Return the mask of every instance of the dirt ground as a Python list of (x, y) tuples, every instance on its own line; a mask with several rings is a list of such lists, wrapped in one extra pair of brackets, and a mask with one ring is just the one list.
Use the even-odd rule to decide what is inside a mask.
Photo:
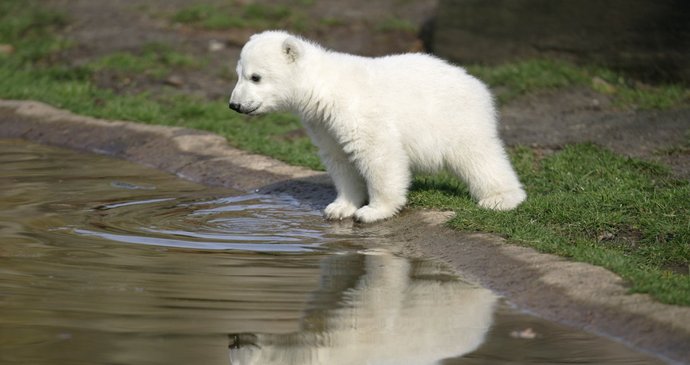
[[(235, 81), (234, 68), (241, 46), (256, 29), (239, 29), (218, 31), (204, 30), (170, 22), (171, 16), (177, 11), (196, 3), (213, 4), (228, 4), (227, 0), (188, 1), (184, 0), (139, 0), (117, 1), (91, 0), (48, 0), (48, 6), (69, 15), (70, 23), (64, 34), (75, 45), (60, 57), (62, 62), (79, 65), (117, 51), (136, 51), (149, 44), (165, 44), (180, 52), (202, 56), (207, 60), (203, 68), (176, 68), (165, 80), (141, 75), (123, 75), (105, 71), (97, 73), (95, 80), (99, 86), (125, 93), (148, 91), (154, 96), (159, 92), (177, 92), (217, 100), (227, 99)], [(690, 150), (687, 145), (690, 128), (690, 109), (663, 111), (639, 111), (621, 110), (613, 106), (609, 97), (585, 88), (573, 88), (522, 97), (502, 107), (501, 133), (508, 145), (527, 145), (547, 152), (559, 149), (566, 143), (591, 141), (623, 154), (667, 163), (678, 177), (690, 178)], [(403, 27), (391, 27), (382, 31), (382, 24), (391, 19), (398, 19), (419, 29), (434, 15), (436, 4), (435, 0), (411, 1), (387, 0), (374, 2), (361, 0), (298, 1), (286, 2), (307, 20), (306, 30), (302, 34), (328, 47), (341, 51), (373, 56), (394, 53), (424, 50), (417, 31)], [(328, 24), (321, 19), (332, 19)], [(255, 3), (272, 3), (264, 0)]]

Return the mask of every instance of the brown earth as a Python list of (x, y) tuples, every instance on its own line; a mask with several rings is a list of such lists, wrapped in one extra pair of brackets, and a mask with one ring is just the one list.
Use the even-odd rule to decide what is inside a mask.
[[(99, 86), (113, 89), (121, 93), (150, 92), (154, 97), (161, 92), (191, 94), (214, 100), (226, 100), (235, 82), (234, 66), (241, 46), (255, 29), (204, 30), (170, 22), (175, 12), (196, 3), (213, 4), (228, 4), (222, 0), (191, 1), (179, 0), (135, 0), (125, 1), (81, 0), (49, 0), (48, 5), (68, 15), (71, 24), (63, 33), (75, 45), (60, 56), (60, 61), (76, 66), (117, 51), (135, 52), (150, 44), (165, 44), (177, 51), (203, 57), (207, 63), (202, 68), (177, 68), (167, 77), (160, 79), (151, 76), (104, 71), (96, 74), (95, 80)], [(609, 97), (586, 88), (574, 88), (527, 95), (502, 107), (501, 132), (508, 146), (520, 144), (553, 151), (568, 143), (590, 141), (626, 155), (666, 162), (679, 177), (690, 178), (690, 149), (687, 145), (690, 131), (690, 108), (667, 111), (640, 111), (622, 110), (612, 105)], [(305, 20), (301, 34), (326, 46), (341, 51), (372, 56), (424, 49), (415, 29), (421, 29), (433, 15), (437, 4), (435, 0), (413, 1), (386, 0), (373, 2), (361, 0), (308, 2), (295, 0), (284, 3)], [(384, 27), (390, 20), (400, 20), (411, 27)], [(269, 0), (251, 2), (273, 4)]]

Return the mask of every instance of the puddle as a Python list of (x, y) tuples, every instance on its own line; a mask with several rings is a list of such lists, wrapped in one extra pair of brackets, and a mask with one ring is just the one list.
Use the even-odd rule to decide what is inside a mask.
[(328, 239), (323, 233), (325, 228), (319, 213), (300, 207), (296, 201), (287, 197), (275, 197), (256, 195), (243, 195), (230, 197), (214, 198), (200, 197), (162, 198), (110, 203), (97, 207), (84, 228), (76, 226), (69, 231), (75, 234), (126, 243), (209, 250), (229, 250), (259, 252), (291, 252), (295, 253), (321, 250)]
[(411, 259), (395, 254), (395, 244), (360, 228), (326, 223), (318, 213), (288, 197), (245, 195), (226, 189), (211, 189), (122, 161), (21, 142), (0, 140), (0, 364), (397, 364), (656, 364), (660, 362), (617, 343), (517, 312), (489, 291), (465, 281), (435, 260)]

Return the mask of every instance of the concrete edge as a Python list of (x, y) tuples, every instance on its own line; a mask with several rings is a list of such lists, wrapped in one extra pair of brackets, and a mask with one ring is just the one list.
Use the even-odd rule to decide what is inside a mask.
[[(248, 190), (257, 186), (264, 186), (291, 179), (314, 179), (326, 174), (299, 167), (294, 167), (267, 157), (250, 153), (228, 146), (225, 138), (212, 133), (176, 127), (165, 127), (121, 121), (110, 121), (76, 115), (39, 102), (26, 101), (0, 100), (0, 112), (3, 116), (0, 132), (0, 138), (19, 138), (41, 143), (118, 157), (169, 172), (193, 181), (208, 185), (229, 187), (239, 190)], [(323, 184), (328, 181), (322, 177)]]
[[(456, 232), (443, 226), (449, 215), (441, 212), (406, 210), (399, 217), (380, 224), (392, 238), (403, 243), (408, 254), (434, 256), (449, 263), (459, 271), (505, 297), (521, 309), (549, 319), (619, 340), (636, 348), (656, 355), (671, 363), (690, 363), (690, 308), (657, 303), (647, 295), (629, 294), (622, 279), (605, 269), (588, 264), (572, 262), (556, 256), (538, 253), (533, 249), (507, 244), (504, 239), (493, 235)], [(181, 128), (146, 125), (122, 121), (110, 121), (76, 115), (39, 102), (0, 100), (0, 138), (17, 138), (39, 143), (113, 156), (150, 166), (202, 184), (228, 187), (244, 191), (260, 191), (268, 193), (287, 193), (317, 209), (333, 194), (328, 177), (323, 173), (289, 165), (267, 157), (248, 153), (228, 146), (225, 139), (215, 134)]]

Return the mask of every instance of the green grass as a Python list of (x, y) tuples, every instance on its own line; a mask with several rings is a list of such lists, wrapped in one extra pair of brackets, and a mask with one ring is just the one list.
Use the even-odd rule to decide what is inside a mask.
[(217, 30), (235, 28), (262, 28), (291, 27), (299, 29), (304, 20), (302, 15), (286, 5), (268, 5), (253, 3), (243, 5), (235, 4), (228, 6), (217, 6), (206, 4), (201, 4), (191, 5), (179, 10), (171, 16), (172, 21), (206, 29), (212, 29)]
[(468, 66), (468, 72), (479, 78), (493, 87), (501, 87), (506, 90), (500, 95), (500, 100), (506, 102), (528, 93), (548, 89), (554, 89), (576, 85), (585, 85), (589, 79), (582, 70), (564, 62), (549, 60), (529, 60), (525, 61), (490, 67), (484, 66)]
[(88, 67), (94, 71), (111, 70), (120, 72), (144, 74), (160, 78), (170, 73), (172, 68), (185, 68), (200, 67), (201, 63), (192, 57), (175, 51), (168, 46), (160, 44), (153, 43), (143, 47), (143, 51), (138, 54), (119, 52), (110, 54), (93, 62), (89, 63)]
[[(666, 303), (690, 305), (690, 278), (687, 273), (690, 262), (690, 186), (687, 181), (674, 180), (664, 167), (619, 156), (591, 145), (573, 145), (545, 157), (528, 148), (517, 148), (510, 153), (530, 198), (514, 212), (497, 212), (478, 209), (460, 182), (445, 175), (415, 178), (410, 197), (411, 206), (453, 209), (458, 214), (449, 224), (459, 230), (493, 232), (507, 237), (510, 241), (611, 269), (627, 280), (633, 292), (648, 293)], [(301, 128), (296, 117), (280, 114), (257, 118), (247, 118), (227, 110), (226, 101), (209, 101), (182, 95), (152, 94), (117, 95), (114, 91), (98, 88), (91, 81), (94, 73), (106, 68), (134, 73), (161, 72), (177, 67), (196, 67), (196, 60), (168, 49), (143, 49), (135, 54), (113, 54), (81, 67), (66, 67), (55, 57), (71, 45), (55, 35), (69, 21), (65, 16), (47, 11), (18, 0), (4, 0), (0, 5), (0, 43), (11, 44), (17, 51), (0, 58), (0, 98), (38, 100), (85, 115), (207, 130), (227, 137), (231, 144), (243, 149), (272, 156), (293, 164), (321, 168), (314, 149), (306, 137), (285, 138)], [(494, 86), (510, 90), (516, 96), (553, 88), (587, 86), (615, 96), (622, 103), (638, 108), (663, 108), (687, 104), (688, 89), (678, 86), (639, 86), (609, 71), (592, 68), (578, 68), (563, 62), (535, 60), (496, 67), (475, 67), (470, 70)]]
[(47, 56), (66, 47), (68, 42), (58, 37), (47, 35), (64, 26), (68, 23), (68, 18), (63, 14), (43, 9), (39, 6), (27, 6), (24, 2), (16, 0), (2, 0), (0, 4), (0, 44), (9, 44), (14, 46), (15, 51), (10, 57), (6, 56), (0, 57), (3, 62), (11, 62), (16, 64), (40, 62)]
[(467, 67), (469, 72), (497, 89), (499, 102), (506, 103), (514, 100), (518, 97), (530, 93), (546, 90), (563, 88), (576, 86), (589, 87), (600, 93), (612, 96), (615, 104), (620, 108), (629, 109), (667, 109), (690, 104), (690, 89), (681, 85), (658, 85), (654, 86), (637, 83), (615, 72), (598, 67), (578, 67), (565, 61), (534, 59), (495, 66), (483, 66), (475, 65)]
[(37, 69), (19, 71), (3, 67), (0, 61), (0, 77), (4, 82), (0, 84), (0, 97), (10, 99), (29, 99), (38, 100), (82, 114), (103, 118), (130, 120), (145, 123), (170, 125), (210, 131), (226, 137), (232, 145), (249, 151), (273, 156), (289, 163), (319, 169), (321, 165), (315, 154), (314, 148), (306, 137), (288, 140), (281, 137), (300, 128), (299, 120), (293, 116), (284, 114), (269, 115), (258, 118), (250, 118), (228, 111), (226, 101), (215, 102), (184, 96), (175, 95), (152, 97), (146, 93), (134, 95), (117, 95), (113, 91), (97, 88), (89, 80), (87, 71), (79, 70)]
[(376, 24), (375, 29), (381, 32), (391, 32), (398, 31), (415, 34), (418, 31), (418, 27), (413, 23), (408, 20), (390, 16), (384, 19), (380, 23)]
[(508, 237), (511, 241), (530, 246), (539, 250), (606, 267), (617, 273), (629, 282), (632, 291), (651, 294), (667, 303), (690, 305), (690, 279), (687, 274), (690, 260), (690, 183), (673, 179), (665, 168), (658, 165), (623, 157), (589, 144), (567, 146), (564, 150), (542, 158), (528, 148), (518, 148), (511, 155), (528, 192), (528, 200), (516, 210), (508, 212), (494, 212), (478, 208), (470, 198), (464, 186), (448, 176), (416, 178), (410, 197), (411, 205), (455, 210), (457, 215), (449, 224), (460, 230), (491, 232)]

